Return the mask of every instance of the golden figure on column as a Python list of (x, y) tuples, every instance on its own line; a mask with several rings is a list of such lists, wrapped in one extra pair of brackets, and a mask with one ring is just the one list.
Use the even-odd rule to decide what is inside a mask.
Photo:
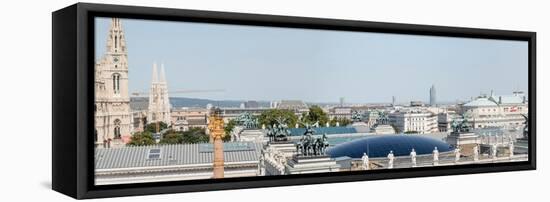
[(213, 174), (213, 178), (224, 178), (224, 161), (223, 140), (224, 135), (225, 137), (224, 125), (224, 121), (220, 115), (221, 109), (216, 108), (210, 116), (209, 119), (208, 129), (210, 133), (210, 142), (214, 144), (214, 151)]

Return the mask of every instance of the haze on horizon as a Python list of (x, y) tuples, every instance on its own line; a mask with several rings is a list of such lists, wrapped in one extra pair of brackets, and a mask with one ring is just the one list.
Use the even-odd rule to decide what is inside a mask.
[[(465, 100), (483, 93), (510, 94), (515, 90), (528, 91), (528, 42), (517, 41), (479, 39), (338, 31), (215, 24), (122, 19), (128, 49), (129, 67), (129, 92), (149, 92), (153, 62), (164, 63), (169, 91), (184, 90), (225, 89), (225, 92), (214, 92), (179, 94), (170, 94), (170, 97), (187, 97), (220, 100), (252, 100), (265, 101), (285, 99), (335, 103), (343, 96), (348, 103), (389, 103), (394, 95), (401, 104), (413, 100), (428, 101), (430, 85), (435, 84), (438, 102), (451, 102), (458, 99)], [(97, 59), (104, 53), (110, 18), (96, 18), (95, 53)]]

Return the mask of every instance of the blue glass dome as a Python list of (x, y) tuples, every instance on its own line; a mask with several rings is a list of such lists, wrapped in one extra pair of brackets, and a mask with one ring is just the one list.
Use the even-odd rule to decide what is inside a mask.
[(447, 152), (454, 149), (448, 144), (442, 141), (432, 138), (415, 135), (376, 135), (374, 136), (369, 136), (337, 145), (327, 150), (327, 154), (334, 158), (343, 156), (347, 156), (353, 158), (361, 158), (365, 152), (370, 158), (386, 157), (392, 150), (395, 156), (409, 156), (413, 147), (418, 155), (431, 154), (436, 146), (439, 152)]

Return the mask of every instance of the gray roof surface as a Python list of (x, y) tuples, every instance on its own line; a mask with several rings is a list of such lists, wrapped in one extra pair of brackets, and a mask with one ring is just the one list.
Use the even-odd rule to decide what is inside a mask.
[[(163, 145), (141, 146), (131, 146), (119, 148), (99, 148), (95, 150), (95, 169), (137, 168), (141, 167), (164, 166), (191, 165), (196, 164), (207, 164), (213, 162), (213, 153), (211, 149), (212, 144), (208, 143), (200, 144), (183, 144)], [(228, 142), (224, 144), (224, 159), (226, 163), (249, 161), (258, 161), (262, 147), (262, 143), (242, 142)], [(148, 159), (148, 154), (150, 149), (156, 149), (161, 148), (161, 159)]]
[(465, 104), (463, 105), (466, 106), (478, 107), (485, 106), (497, 106), (497, 103), (496, 103), (492, 101), (487, 98), (478, 98)]

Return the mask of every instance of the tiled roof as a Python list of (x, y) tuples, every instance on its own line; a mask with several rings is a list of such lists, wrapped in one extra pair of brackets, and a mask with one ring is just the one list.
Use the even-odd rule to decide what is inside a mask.
[[(213, 161), (213, 153), (211, 148), (213, 144), (207, 143), (201, 144), (182, 144), (164, 145), (142, 146), (130, 146), (119, 148), (99, 148), (95, 150), (95, 169), (101, 169), (132, 168), (164, 166), (190, 165), (197, 164), (211, 164)], [(225, 163), (241, 162), (248, 161), (258, 161), (262, 147), (262, 143), (244, 142), (228, 142), (224, 144), (224, 157)], [(156, 159), (149, 159), (149, 151), (152, 149), (160, 149), (160, 158)]]

